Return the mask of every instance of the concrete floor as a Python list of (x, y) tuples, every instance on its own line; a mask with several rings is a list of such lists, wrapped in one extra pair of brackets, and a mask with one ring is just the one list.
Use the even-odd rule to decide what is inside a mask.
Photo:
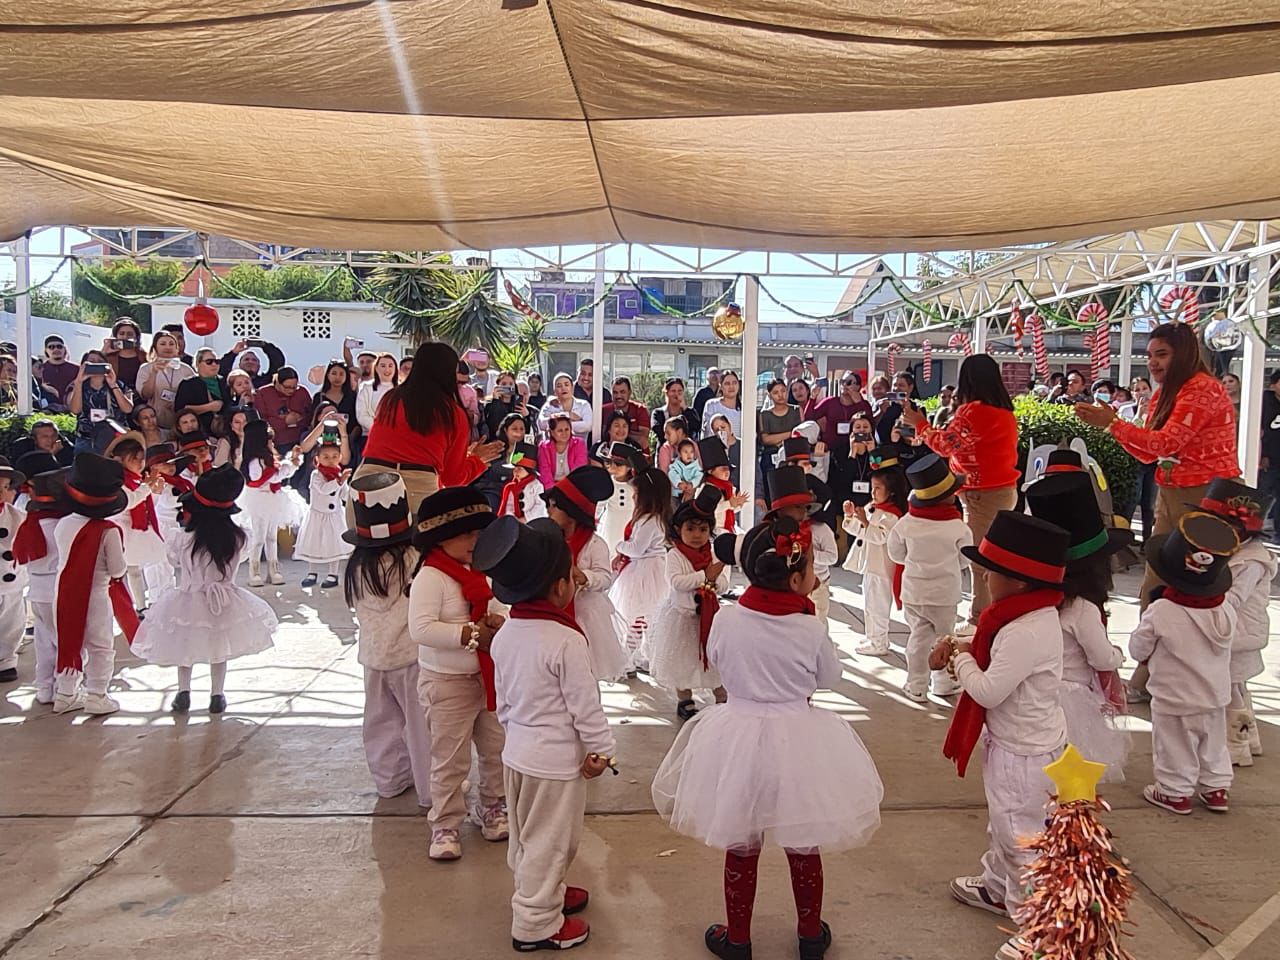
[[(428, 829), (412, 793), (389, 801), (376, 798), (364, 764), (360, 735), (362, 688), (351, 617), (337, 591), (299, 590), (300, 568), (288, 566), (289, 586), (269, 590), (282, 621), (275, 650), (231, 664), (227, 715), (207, 716), (207, 673), (196, 672), (193, 714), (177, 720), (165, 711), (175, 672), (141, 664), (121, 649), (114, 692), (124, 709), (112, 717), (58, 716), (32, 702), (30, 648), (21, 657), (22, 680), (0, 698), (0, 878), (0, 958), (92, 960), (432, 958), (509, 958), (509, 880), (503, 844), (486, 844), (468, 826), (464, 861), (443, 866), (426, 860)], [(950, 708), (944, 702), (916, 706), (902, 697), (903, 659), (856, 657), (851, 651), (860, 638), (853, 577), (837, 571), (833, 631), (846, 665), (844, 682), (821, 701), (853, 722), (875, 758), (885, 785), (884, 824), (868, 848), (826, 858), (826, 916), (837, 937), (829, 957), (916, 960), (990, 957), (1003, 938), (994, 918), (951, 902), (945, 884), (954, 875), (972, 872), (984, 847), (985, 812), (979, 766), (962, 782), (939, 750)], [(1128, 782), (1104, 790), (1115, 811), (1106, 818), (1139, 883), (1130, 948), (1138, 960), (1276, 960), (1280, 951), (1280, 822), (1275, 799), (1280, 782), (1280, 686), (1274, 677), (1280, 646), (1271, 645), (1271, 672), (1254, 685), (1268, 756), (1238, 775), (1230, 815), (1175, 818), (1144, 805), (1139, 792), (1151, 773), (1149, 729), (1142, 709), (1128, 720), (1136, 734)], [(672, 695), (641, 680), (604, 688), (605, 708), (617, 730), (622, 774), (592, 784), (584, 842), (571, 880), (592, 890), (592, 941), (581, 952), (615, 958), (702, 958), (701, 931), (722, 916), (719, 854), (670, 832), (652, 811), (648, 784), (674, 734)], [(795, 957), (794, 918), (783, 857), (773, 852), (764, 857), (754, 932), (757, 958)], [(1121, 644), (1136, 619), (1135, 576), (1121, 576), (1110, 626)]]

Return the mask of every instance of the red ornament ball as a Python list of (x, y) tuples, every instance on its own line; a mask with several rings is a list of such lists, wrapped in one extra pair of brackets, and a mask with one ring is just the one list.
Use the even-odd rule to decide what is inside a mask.
[(217, 311), (206, 304), (196, 303), (186, 309), (184, 316), (184, 322), (187, 329), (192, 333), (199, 336), (206, 336), (215, 332), (219, 325), (219, 317)]

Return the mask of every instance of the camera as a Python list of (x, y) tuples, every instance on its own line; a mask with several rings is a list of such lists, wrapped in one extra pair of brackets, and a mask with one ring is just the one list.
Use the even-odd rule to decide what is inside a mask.
[(915, 428), (900, 420), (896, 425), (899, 434), (902, 439), (911, 439), (915, 437), (916, 433)]
[(872, 440), (872, 435), (868, 433), (858, 433), (853, 435), (852, 441), (856, 443), (868, 443)]

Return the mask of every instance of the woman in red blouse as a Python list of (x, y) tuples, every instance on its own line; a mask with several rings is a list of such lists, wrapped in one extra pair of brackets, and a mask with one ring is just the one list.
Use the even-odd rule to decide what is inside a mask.
[[(458, 356), (449, 345), (430, 341), (418, 347), (410, 374), (381, 401), (364, 449), (364, 459), (352, 478), (390, 470), (402, 475), (413, 516), (422, 500), (442, 487), (465, 486), (482, 474), (490, 462), (501, 454), (504, 443), (471, 443), (471, 422), (460, 398), (457, 378)], [(350, 524), (354, 522), (348, 505)]]
[[(1236, 478), (1240, 473), (1237, 449), (1237, 421), (1234, 407), (1222, 383), (1212, 376), (1203, 359), (1195, 331), (1187, 324), (1176, 322), (1159, 325), (1151, 332), (1147, 348), (1149, 372), (1157, 387), (1151, 398), (1146, 427), (1120, 419), (1111, 405), (1076, 403), (1074, 412), (1083, 422), (1108, 431), (1130, 454), (1143, 463), (1155, 463), (1157, 491), (1154, 535), (1170, 533), (1184, 514), (1200, 502), (1210, 481), (1216, 478)], [(1148, 565), (1140, 597), (1141, 607), (1147, 606), (1150, 589), (1161, 582)]]
[[(966, 478), (960, 495), (965, 507), (965, 518), (976, 544), (981, 543), (999, 511), (1014, 509), (1017, 501), (1017, 450), (1018, 432), (1012, 403), (995, 360), (984, 353), (965, 358), (960, 368), (956, 396), (958, 408), (942, 428), (932, 428), (924, 411), (910, 404), (903, 410), (902, 420), (913, 427), (929, 448), (940, 456), (949, 458), (952, 471)], [(991, 601), (985, 578), (976, 574), (973, 578), (974, 596), (969, 619), (976, 623), (979, 614)]]

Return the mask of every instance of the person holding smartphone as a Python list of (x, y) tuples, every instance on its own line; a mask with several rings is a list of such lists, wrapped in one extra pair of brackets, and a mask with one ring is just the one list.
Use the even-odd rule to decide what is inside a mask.
[(70, 390), (69, 402), (70, 412), (77, 416), (75, 451), (102, 453), (116, 433), (111, 422), (119, 422), (134, 409), (132, 400), (121, 386), (114, 368), (107, 361), (102, 352), (94, 350), (83, 355), (80, 368)]
[(138, 393), (155, 408), (160, 425), (171, 429), (175, 423), (177, 391), (181, 381), (198, 376), (195, 369), (181, 359), (181, 343), (172, 333), (162, 331), (154, 335), (149, 360), (138, 369), (136, 385)]
[(142, 337), (140, 328), (135, 321), (128, 317), (118, 317), (113, 325), (110, 337), (105, 339), (102, 354), (115, 370), (117, 380), (123, 389), (131, 392), (136, 391), (136, 382), (139, 371), (146, 358), (141, 349)]
[[(219, 375), (228, 379), (232, 371), (237, 368), (246, 372), (252, 380), (253, 389), (272, 383), (275, 374), (286, 362), (284, 355), (276, 345), (263, 339), (250, 337), (237, 341), (229, 352), (222, 356), (219, 365)], [(267, 355), (268, 367), (264, 373), (261, 368), (261, 359), (255, 351), (259, 349)]]
[(492, 394), (485, 402), (483, 413), (486, 439), (497, 439), (503, 422), (510, 414), (518, 414), (525, 422), (526, 432), (532, 430), (534, 411), (529, 405), (527, 398), (527, 386), (521, 388), (514, 373), (507, 371), (502, 371), (497, 374)]

